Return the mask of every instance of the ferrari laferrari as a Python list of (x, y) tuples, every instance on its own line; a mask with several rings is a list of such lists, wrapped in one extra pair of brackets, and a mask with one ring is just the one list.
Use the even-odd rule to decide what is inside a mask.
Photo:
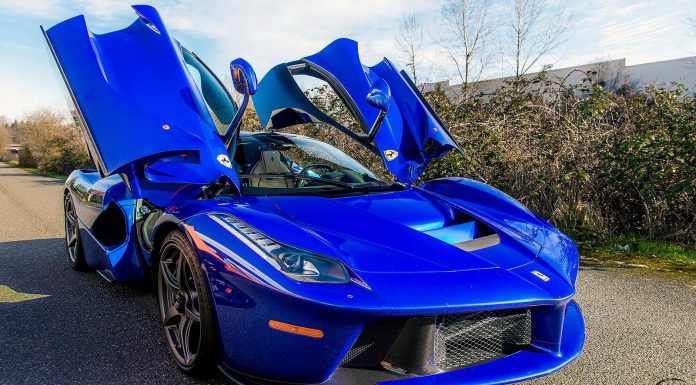
[[(81, 15), (42, 31), (61, 75), (95, 169), (76, 169), (67, 179), (63, 193), (68, 263), (76, 270), (93, 270), (109, 281), (152, 281), (164, 336), (174, 363), (187, 374), (206, 376), (219, 369), (235, 383), (370, 384), (502, 384), (543, 376), (564, 367), (580, 354), (585, 336), (583, 316), (573, 299), (578, 271), (578, 250), (571, 239), (506, 194), (484, 183), (459, 177), (422, 181), (427, 165), (460, 148), (408, 75), (386, 59), (370, 67), (361, 62), (356, 41), (338, 38), (318, 53), (276, 65), (258, 82), (252, 66), (242, 58), (230, 62), (231, 86), (226, 86), (197, 55), (174, 39), (154, 7), (133, 6), (138, 18), (126, 28), (102, 34), (92, 33)], [(329, 131), (366, 150), (385, 166), (382, 175), (331, 145), (311, 137), (287, 133), (302, 124)], [(304, 78), (328, 85), (358, 125), (350, 127), (301, 87)], [(252, 103), (263, 129), (243, 132), (243, 114)]]

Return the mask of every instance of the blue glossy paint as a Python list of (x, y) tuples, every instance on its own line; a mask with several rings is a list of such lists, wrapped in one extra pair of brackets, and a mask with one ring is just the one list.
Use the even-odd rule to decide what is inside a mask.
[[(143, 79), (151, 88), (143, 92), (177, 103), (181, 112), (156, 101), (135, 100), (115, 92), (129, 80), (107, 69), (116, 62), (138, 77), (161, 66), (182, 91), (193, 96), (200, 91), (177, 70), (180, 62), (176, 45), (152, 7), (135, 7), (142, 18), (125, 30), (98, 36), (88, 34), (82, 18), (74, 18), (46, 31), (91, 134), (93, 156), (99, 156), (100, 170), (75, 170), (64, 185), (76, 203), (81, 237), (89, 266), (118, 281), (146, 278), (158, 251), (147, 251), (138, 235), (143, 199), (159, 203), (164, 212), (155, 225), (155, 239), (173, 227), (184, 231), (196, 250), (213, 298), (224, 365), (238, 373), (274, 381), (316, 384), (330, 379), (366, 325), (388, 317), (419, 317), (527, 307), (532, 313), (532, 345), (523, 350), (493, 361), (440, 374), (402, 379), (395, 384), (503, 384), (541, 376), (562, 368), (580, 354), (585, 337), (583, 317), (573, 300), (578, 269), (578, 252), (573, 241), (506, 194), (480, 182), (459, 178), (441, 179), (386, 192), (328, 197), (315, 195), (246, 196), (233, 193), (208, 198), (200, 194), (201, 188), (219, 176), (236, 177), (209, 164), (223, 141), (208, 124), (195, 96), (184, 98), (155, 79)], [(333, 43), (323, 51), (306, 59), (330, 72), (354, 96), (365, 121), (375, 118), (379, 110), (366, 102), (367, 90), (381, 78), (388, 84), (393, 96), (377, 145), (381, 150), (393, 146), (400, 154), (389, 169), (403, 180), (412, 182), (429, 160), (456, 146), (432, 112), (409, 89), (409, 84), (387, 60), (373, 67), (360, 66), (355, 43), (344, 39)], [(342, 263), (355, 280), (339, 284), (302, 282), (289, 277), (265, 259), (259, 250), (219, 216), (230, 215), (263, 233), (269, 239)], [(292, 99), (295, 88), (284, 76), (267, 75), (256, 93), (270, 99), (267, 89), (275, 89), (278, 106)], [(125, 238), (105, 244), (97, 226), (116, 210), (123, 214), (125, 230)], [(324, 331), (322, 338), (312, 338), (268, 328), (269, 319)], [(494, 231), (501, 242), (472, 252), (453, 245)], [(156, 129), (154, 116), (169, 116), (178, 135), (170, 137)], [(143, 138), (162, 140), (125, 151), (125, 144)], [(146, 46), (169, 57), (166, 63), (139, 50)], [(286, 124), (293, 119), (316, 119), (305, 110), (294, 118), (277, 121)], [(122, 42), (140, 55), (116, 48)], [(358, 67), (365, 78), (354, 82)], [(68, 45), (69, 38), (74, 40), (79, 53)], [(123, 113), (111, 123), (108, 116)], [(116, 147), (103, 146), (112, 139)]]
[[(161, 206), (168, 204), (170, 196), (163, 196), (157, 186), (143, 181), (142, 167), (153, 160), (174, 153), (194, 153), (189, 167), (194, 170), (183, 175), (193, 176), (191, 182), (199, 183), (204, 179), (206, 184), (224, 177), (238, 185), (236, 173), (218, 161), (217, 156), (228, 154), (224, 144), (217, 132), (213, 120), (205, 105), (204, 99), (184, 64), (179, 43), (172, 38), (156, 10), (148, 5), (134, 6), (139, 18), (126, 28), (104, 34), (94, 34), (88, 29), (83, 15), (59, 23), (45, 31), (47, 40), (67, 84), (78, 114), (81, 118), (90, 153), (103, 177), (121, 172), (129, 176), (135, 196), (154, 199)], [(192, 188), (192, 193), (184, 196), (193, 197), (198, 191)]]
[[(78, 217), (78, 224), (86, 261), (89, 267), (99, 271), (109, 278), (119, 281), (126, 281), (145, 278), (145, 270), (137, 250), (138, 244), (135, 227), (136, 203), (129, 192), (120, 176), (116, 175), (101, 179), (95, 170), (75, 170), (66, 181), (66, 192), (72, 195)], [(113, 225), (124, 226), (125, 240), (116, 244), (106, 245), (99, 241), (92, 231), (98, 218), (111, 204), (124, 215), (125, 222)]]
[(497, 189), (477, 181), (460, 178), (450, 178), (427, 182), (420, 187), (424, 190), (444, 198), (456, 205), (485, 218), (498, 230), (505, 232), (527, 244), (538, 251), (538, 255), (547, 267), (556, 271), (569, 283), (574, 285), (577, 278), (579, 263), (579, 255), (575, 243), (569, 238), (515, 200)]
[(468, 241), (477, 237), (476, 235), (477, 225), (473, 220), (469, 222), (463, 223), (441, 228), (425, 231), (425, 233), (442, 241), (452, 244)]
[(254, 95), (256, 92), (258, 87), (256, 74), (252, 66), (244, 58), (237, 58), (230, 63), (230, 69), (232, 77), (233, 85), (236, 91), (244, 95)]
[(383, 79), (379, 79), (374, 82), (370, 91), (367, 95), (366, 100), (370, 105), (382, 111), (386, 112), (389, 108), (391, 101), (391, 91), (389, 86)]
[[(246, 110), (251, 95), (255, 94), (258, 86), (256, 73), (250, 64), (244, 58), (237, 58), (230, 63), (230, 70), (234, 89), (239, 93), (243, 95), (241, 103), (235, 115), (229, 125), (223, 137), (226, 148), (236, 148), (236, 141), (238, 137), (243, 115)], [(234, 151), (230, 153), (233, 155)]]
[[(304, 58), (301, 62), (309, 64), (322, 74), (311, 71), (308, 75), (322, 78), (335, 88), (338, 92), (355, 111), (357, 120), (361, 123), (364, 133), (368, 133), (380, 110), (367, 102), (366, 96), (372, 91), (372, 87), (382, 81), (389, 86), (391, 98), (388, 112), (374, 140), (387, 169), (401, 182), (414, 183), (433, 159), (443, 157), (448, 151), (459, 148), (450, 134), (405, 73), (401, 72), (387, 59), (370, 68), (360, 62), (357, 42), (349, 39), (337, 39), (318, 53)], [(260, 82), (258, 91), (254, 98), (254, 104), (262, 125), (268, 128), (279, 129), (299, 123), (325, 122), (345, 132), (348, 130), (316, 108), (305, 96), (292, 78), (287, 66), (296, 66), (297, 61), (274, 67)], [(395, 153), (395, 157), (386, 156)]]
[[(408, 316), (457, 313), (485, 310), (533, 306), (537, 325), (548, 324), (549, 330), (537, 329), (534, 338), (541, 351), (530, 352), (529, 360), (537, 360), (536, 368), (515, 379), (535, 376), (535, 370), (554, 370), (577, 355), (579, 346), (564, 351), (563, 361), (559, 359), (562, 331), (582, 334), (581, 321), (564, 322), (565, 303), (575, 294), (572, 286), (560, 275), (533, 258), (518, 268), (501, 268), (506, 262), (493, 259), (524, 252), (509, 246), (510, 239), (486, 252), (470, 253), (452, 249), (443, 242), (430, 242), (434, 238), (417, 235), (394, 221), (389, 226), (405, 231), (410, 237), (399, 236), (394, 232), (382, 233), (384, 222), (372, 217), (360, 222), (373, 224), (371, 236), (366, 232), (356, 236), (335, 223), (349, 220), (342, 216), (323, 219), (294, 216), (310, 207), (331, 213), (352, 212), (354, 218), (364, 214), (361, 209), (330, 199), (290, 203), (299, 207), (291, 213), (276, 197), (274, 201), (285, 214), (278, 218), (267, 198), (244, 198), (221, 202), (188, 202), (173, 211), (197, 232), (213, 242), (207, 243), (218, 253), (215, 258), (201, 251), (210, 281), (227, 282), (215, 296), (217, 312), (221, 324), (242, 325), (238, 328), (221, 328), (223, 344), (230, 366), (246, 374), (302, 382), (320, 382), (332, 373), (356, 337), (355, 329), (384, 316)], [(304, 285), (291, 280), (263, 263), (260, 257), (233, 238), (225, 237), (228, 230), (213, 221), (205, 214), (189, 216), (200, 211), (232, 214), (263, 230), (280, 241), (295, 240), (295, 245), (345, 261), (372, 289), (366, 289), (356, 284), (340, 285)], [(269, 330), (246, 334), (265, 320), (280, 318), (288, 322), (332, 332), (325, 343)], [(307, 363), (303, 355), (294, 354), (299, 346), (313, 357), (321, 358)], [(530, 270), (540, 271), (551, 278), (547, 284), (537, 279)], [(237, 297), (254, 299), (255, 306), (238, 306)], [(452, 371), (447, 377), (458, 378), (459, 383), (469, 383), (472, 377), (456, 377)], [(232, 303), (225, 299), (225, 288), (231, 288)], [(450, 255), (462, 263), (455, 268), (453, 259), (444, 267)], [(272, 338), (277, 342), (270, 347), (262, 343)], [(389, 258), (394, 248), (398, 248), (398, 258)], [(280, 356), (287, 365), (273, 365)], [(434, 253), (440, 257), (429, 259), (423, 257)], [(242, 274), (228, 272), (226, 265)], [(331, 338), (340, 335), (340, 342)], [(480, 377), (481, 383), (490, 377)]]
[[(404, 191), (344, 198), (298, 197), (249, 197), (229, 196), (211, 200), (180, 201), (168, 208), (160, 222), (171, 221), (203, 241), (207, 247), (198, 251), (209, 281), (215, 303), (225, 364), (244, 374), (287, 381), (320, 382), (330, 377), (365, 325), (386, 316), (420, 316), (523, 307), (533, 307), (535, 350), (516, 353), (499, 364), (487, 362), (486, 368), (508, 368), (504, 371), (492, 372), (469, 368), (443, 374), (435, 379), (424, 377), (417, 381), (445, 381), (449, 383), (499, 383), (533, 377), (558, 369), (578, 354), (582, 344), (582, 320), (577, 311), (569, 319), (564, 306), (574, 294), (573, 284), (577, 270), (577, 254), (560, 233), (503, 194), (480, 183), (462, 179), (435, 181)], [(307, 284), (292, 280), (273, 267), (212, 217), (212, 213), (234, 215), (279, 241), (342, 261), (368, 285), (369, 289), (354, 283), (338, 285)], [(463, 211), (499, 232), (501, 244), (473, 252), (466, 252), (450, 245), (453, 239), (441, 240), (427, 232), (464, 226), (466, 237), (470, 233), (468, 223), (453, 224), (455, 213)], [(325, 338), (318, 340), (279, 332), (265, 327), (270, 319), (324, 330)], [(96, 183), (92, 175), (77, 171), (67, 185)], [(132, 263), (130, 277), (112, 274), (120, 280), (143, 276), (142, 266)], [(531, 271), (538, 271), (550, 278), (549, 282), (541, 282)], [(96, 268), (109, 270), (115, 262), (92, 264)], [(132, 201), (124, 198), (119, 204), (129, 208)], [(106, 260), (123, 260), (113, 253)], [(123, 251), (136, 243), (130, 238)], [(111, 190), (123, 184), (111, 181)], [(90, 253), (100, 255), (99, 250), (91, 249)]]

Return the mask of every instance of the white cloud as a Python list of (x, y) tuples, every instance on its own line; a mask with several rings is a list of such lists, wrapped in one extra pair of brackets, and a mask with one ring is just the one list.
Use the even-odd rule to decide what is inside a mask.
[(6, 47), (4, 48), (8, 49), (27, 51), (38, 51), (38, 49), (21, 44), (13, 43), (15, 42), (0, 41), (0, 45)]
[[(223, 1), (208, 2), (204, 7), (193, 1), (183, 1), (172, 6), (158, 7), (164, 19), (175, 30), (214, 39), (219, 50), (230, 59), (234, 56), (247, 56), (261, 73), (277, 62), (295, 59), (317, 51), (337, 37), (351, 37), (361, 41), (361, 52), (367, 62), (375, 62), (386, 54), (393, 56), (393, 34), (394, 26), (400, 17), (404, 2), (393, 0), (356, 0), (352, 1), (271, 2), (267, 1), (239, 2), (234, 7)], [(433, 5), (425, 3), (419, 8), (428, 9)]]
[(61, 0), (0, 0), (0, 15), (23, 15), (39, 17), (52, 18), (61, 13)]

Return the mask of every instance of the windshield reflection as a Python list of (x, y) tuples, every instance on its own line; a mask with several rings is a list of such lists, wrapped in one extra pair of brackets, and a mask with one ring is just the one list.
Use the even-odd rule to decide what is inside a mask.
[(375, 187), (379, 190), (391, 185), (380, 180), (369, 170), (354, 159), (329, 144), (305, 137), (296, 135), (273, 133), (261, 133), (257, 134), (244, 134), (240, 136), (234, 156), (234, 164), (241, 181), (244, 195), (267, 195), (309, 192), (313, 193), (352, 190), (368, 192)]

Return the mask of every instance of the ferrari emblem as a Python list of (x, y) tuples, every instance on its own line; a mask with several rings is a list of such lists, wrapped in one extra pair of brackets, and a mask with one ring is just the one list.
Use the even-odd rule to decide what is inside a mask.
[(217, 159), (219, 163), (228, 168), (232, 168), (232, 165), (230, 160), (228, 156), (224, 154), (221, 154), (217, 156)]
[(384, 153), (385, 157), (389, 162), (397, 157), (398, 157), (398, 152), (394, 150), (385, 150)]
[(538, 271), (534, 270), (535, 271), (531, 271), (531, 273), (540, 279), (545, 282), (547, 282), (551, 279), (549, 277)]

